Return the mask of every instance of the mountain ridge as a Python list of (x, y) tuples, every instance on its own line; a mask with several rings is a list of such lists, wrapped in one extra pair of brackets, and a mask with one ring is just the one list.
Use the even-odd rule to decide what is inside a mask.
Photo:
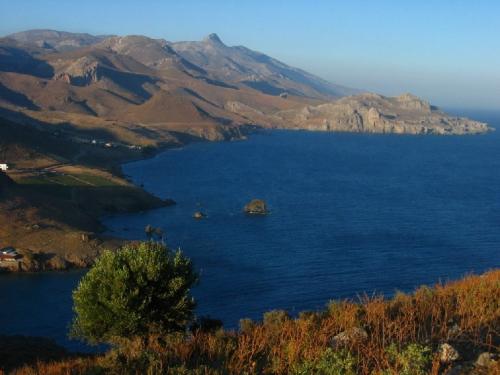
[[(64, 113), (68, 122), (79, 121), (81, 115), (91, 116), (99, 120), (103, 129), (107, 129), (110, 120), (126, 123), (133, 122), (164, 133), (172, 129), (189, 134), (208, 135), (210, 139), (223, 138), (229, 127), (239, 128), (248, 125), (266, 128), (299, 128), (312, 130), (456, 134), (479, 133), (489, 130), (486, 126), (466, 120), (452, 121), (445, 113), (435, 110), (427, 117), (425, 107), (414, 108), (413, 117), (390, 118), (385, 115), (383, 127), (365, 118), (361, 127), (359, 114), (367, 94), (329, 82), (305, 71), (288, 65), (263, 53), (241, 46), (227, 46), (216, 33), (209, 34), (201, 41), (172, 42), (140, 35), (115, 36), (109, 35), (94, 36), (89, 34), (39, 29), (12, 34), (0, 39), (0, 106), (47, 120), (52, 112)], [(386, 113), (388, 107), (401, 106), (392, 114), (404, 114), (405, 101), (386, 101), (378, 100), (372, 112)], [(341, 121), (358, 122), (356, 126), (346, 126)], [(315, 116), (303, 115), (308, 111), (313, 111)], [(419, 98), (408, 100), (412, 103), (419, 103)], [(217, 136), (212, 133), (220, 130), (221, 134)], [(201, 131), (204, 126), (211, 131)], [(420, 128), (415, 121), (422, 121)], [(405, 121), (414, 125), (401, 124)]]
[(32, 43), (39, 47), (58, 50), (66, 50), (94, 44), (111, 36), (109, 35), (93, 35), (86, 33), (77, 33), (47, 29), (32, 29), (7, 35), (6, 38), (14, 39), (19, 42)]

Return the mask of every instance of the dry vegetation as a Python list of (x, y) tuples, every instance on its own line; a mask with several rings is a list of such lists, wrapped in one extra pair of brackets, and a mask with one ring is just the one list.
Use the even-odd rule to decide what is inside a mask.
[[(452, 368), (455, 374), (500, 374), (500, 361), (490, 361), (489, 367), (474, 366), (479, 353), (488, 352), (498, 357), (500, 341), (500, 270), (495, 270), (480, 276), (467, 276), (461, 280), (432, 288), (421, 287), (412, 294), (399, 293), (392, 299), (386, 300), (382, 297), (364, 297), (358, 302), (349, 301), (331, 302), (324, 312), (304, 312), (297, 319), (292, 319), (283, 311), (266, 312), (262, 323), (243, 320), (239, 332), (200, 329), (192, 334), (131, 340), (101, 357), (74, 359), (52, 363), (40, 363), (15, 370), (13, 374), (84, 374), (107, 373), (152, 374), (160, 373), (197, 374), (335, 374), (447, 374)], [(451, 344), (460, 354), (460, 359), (448, 363), (442, 362), (439, 350), (442, 343)]]

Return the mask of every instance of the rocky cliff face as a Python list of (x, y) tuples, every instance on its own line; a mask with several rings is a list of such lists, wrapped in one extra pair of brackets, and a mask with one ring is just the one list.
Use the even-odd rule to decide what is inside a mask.
[(85, 86), (98, 81), (100, 77), (100, 66), (98, 61), (87, 56), (83, 56), (70, 64), (55, 75), (54, 78), (56, 80), (62, 80), (67, 83), (72, 85), (81, 86)]
[(484, 133), (492, 129), (487, 124), (467, 119), (448, 115), (415, 96), (407, 94), (391, 98), (375, 94), (362, 94), (343, 98), (334, 102), (313, 106), (307, 106), (299, 110), (282, 111), (276, 114), (288, 128), (322, 131), (334, 131), (380, 133), (431, 134), (471, 134)]

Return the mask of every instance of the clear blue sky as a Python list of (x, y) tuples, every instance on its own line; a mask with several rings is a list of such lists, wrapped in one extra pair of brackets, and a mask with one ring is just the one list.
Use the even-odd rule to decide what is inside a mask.
[(463, 0), (417, 1), (385, 0), (375, 1), (293, 0), (241, 1), (191, 0), (164, 1), (60, 0), (0, 0), (0, 35), (33, 28), (45, 28), (97, 34), (139, 34), (171, 40), (197, 40), (215, 31), (227, 45), (242, 45), (266, 53), (287, 63), (307, 70), (337, 83), (391, 95), (411, 91), (439, 105), (453, 107), (490, 108), (500, 109), (500, 0)]

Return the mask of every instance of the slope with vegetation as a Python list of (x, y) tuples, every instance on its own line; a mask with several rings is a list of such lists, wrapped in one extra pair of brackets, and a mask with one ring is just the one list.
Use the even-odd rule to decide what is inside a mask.
[(0, 120), (0, 158), (9, 161), (9, 176), (0, 171), (0, 247), (13, 246), (23, 257), (20, 263), (2, 262), (2, 269), (33, 271), (88, 266), (104, 247), (117, 247), (122, 241), (100, 235), (103, 228), (98, 218), (105, 214), (142, 210), (163, 206), (169, 203), (151, 195), (133, 185), (115, 173), (114, 169), (117, 162), (126, 158), (142, 157), (142, 151), (116, 147), (110, 149), (97, 145), (81, 144), (70, 139), (79, 133), (71, 131), (70, 135), (44, 127), (39, 129), (26, 125)]
[(174, 253), (159, 244), (148, 242), (127, 247), (115, 253), (107, 252), (97, 262), (93, 269), (82, 280), (74, 294), (76, 316), (73, 333), (90, 342), (107, 342), (113, 346), (106, 354), (87, 357), (74, 356), (57, 362), (39, 362), (12, 370), (11, 374), (93, 374), (97, 373), (130, 374), (391, 374), (409, 375), (430, 374), (499, 374), (500, 368), (500, 271), (491, 271), (479, 276), (468, 276), (460, 280), (430, 287), (420, 287), (412, 294), (397, 293), (391, 300), (380, 296), (364, 296), (358, 300), (330, 301), (325, 311), (304, 312), (294, 319), (284, 311), (272, 311), (265, 314), (261, 323), (243, 319), (237, 332), (223, 330), (219, 321), (206, 318), (192, 319), (193, 303), (188, 291), (196, 280), (189, 261), (180, 252)]

